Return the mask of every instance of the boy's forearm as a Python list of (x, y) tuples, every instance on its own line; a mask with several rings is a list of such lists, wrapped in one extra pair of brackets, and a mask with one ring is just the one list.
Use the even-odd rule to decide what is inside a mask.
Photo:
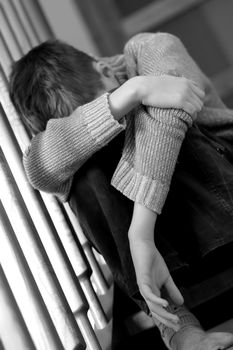
[(154, 230), (157, 217), (157, 213), (147, 208), (140, 204), (135, 202), (134, 205), (134, 209), (131, 224), (129, 229), (128, 234), (129, 241), (133, 241), (134, 242), (144, 240), (149, 240), (153, 242), (154, 245)]

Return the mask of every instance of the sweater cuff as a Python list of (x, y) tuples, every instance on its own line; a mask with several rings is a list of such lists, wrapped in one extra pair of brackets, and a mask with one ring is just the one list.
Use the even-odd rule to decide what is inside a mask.
[(139, 203), (160, 215), (163, 207), (169, 191), (169, 186), (160, 182), (160, 181), (147, 177), (135, 171), (135, 170), (126, 160), (121, 160), (119, 165), (116, 170), (112, 178), (111, 183), (115, 188), (121, 192), (130, 199), (135, 202)]
[[(197, 318), (184, 306), (183, 305), (181, 306), (169, 305), (166, 310), (171, 313), (178, 316), (180, 320), (180, 325), (179, 334), (184, 331), (188, 328), (195, 328), (202, 329), (201, 325)], [(173, 338), (176, 333), (172, 328), (170, 328), (159, 322), (155, 319), (153, 319), (159, 329), (163, 340), (168, 349), (172, 349), (171, 344)]]
[(85, 122), (88, 130), (95, 141), (102, 146), (106, 145), (108, 143), (123, 130), (124, 130), (126, 126), (125, 120), (123, 117), (121, 122), (116, 121), (111, 113), (109, 102), (109, 93), (105, 93), (95, 100), (82, 106), (81, 109), (81, 113), (84, 117)]

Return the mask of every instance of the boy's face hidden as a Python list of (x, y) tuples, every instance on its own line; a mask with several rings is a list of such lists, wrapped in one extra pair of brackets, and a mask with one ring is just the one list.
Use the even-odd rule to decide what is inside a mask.
[(103, 89), (100, 89), (97, 93), (97, 97), (104, 93), (105, 92), (109, 92), (119, 87), (119, 81), (118, 81), (112, 68), (110, 65), (103, 61), (98, 61), (93, 63), (94, 67), (94, 68), (100, 75), (101, 80), (103, 84)]

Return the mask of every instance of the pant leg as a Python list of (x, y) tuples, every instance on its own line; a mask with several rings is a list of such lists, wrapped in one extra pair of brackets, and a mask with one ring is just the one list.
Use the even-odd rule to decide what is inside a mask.
[[(210, 133), (205, 129), (196, 125), (188, 131), (180, 152), (171, 187), (162, 215), (160, 216), (157, 224), (162, 234), (178, 251), (183, 256), (186, 261), (191, 261), (204, 256), (210, 252), (233, 241), (233, 157), (232, 146)], [(173, 234), (179, 229), (179, 234)]]

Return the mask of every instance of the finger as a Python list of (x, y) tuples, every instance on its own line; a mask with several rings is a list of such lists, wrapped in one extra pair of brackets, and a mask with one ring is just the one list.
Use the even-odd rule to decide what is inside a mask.
[(178, 324), (180, 320), (178, 316), (170, 312), (169, 312), (165, 309), (160, 306), (156, 305), (153, 303), (147, 301), (147, 304), (150, 310), (166, 320), (171, 322), (175, 324)]
[(197, 113), (200, 112), (201, 108), (200, 105), (199, 105), (192, 101), (193, 102), (186, 102), (181, 108), (187, 113), (191, 116), (192, 116), (193, 121), (195, 121), (197, 117)]
[(189, 97), (189, 102), (193, 103), (194, 105), (195, 103), (195, 106), (199, 107), (199, 110), (196, 111), (200, 111), (202, 109), (204, 102), (203, 100), (192, 91), (191, 90)]
[(202, 100), (192, 91), (190, 91), (189, 96), (188, 94), (186, 102), (191, 104), (194, 108), (196, 112), (198, 112), (202, 109), (204, 102), (203, 104), (203, 100)]
[(168, 327), (173, 329), (174, 331), (178, 331), (180, 329), (180, 325), (176, 324), (174, 324), (174, 323), (167, 320), (157, 314), (153, 312), (150, 313), (152, 313), (152, 317), (159, 321), (161, 323)]
[(190, 103), (192, 107), (190, 107), (190, 109), (192, 108), (192, 114), (198, 113), (202, 110), (203, 106), (203, 103), (199, 100), (195, 98), (192, 99), (192, 100), (187, 103)]
[(198, 99), (197, 100), (196, 102), (197, 106), (197, 110), (195, 111), (200, 112), (202, 109), (204, 104), (203, 101), (202, 101)]
[(145, 284), (144, 284), (140, 287), (140, 291), (143, 296), (146, 300), (149, 300), (153, 303), (161, 305), (163, 307), (167, 307), (168, 305), (168, 304), (167, 300), (164, 299), (159, 297), (153, 292), (151, 287), (149, 285)]
[(188, 80), (191, 82), (190, 86), (194, 89), (196, 90), (194, 91), (198, 91), (199, 94), (200, 92), (200, 96), (206, 95), (205, 94), (205, 92), (201, 86), (197, 82), (193, 80)]
[[(157, 297), (156, 294), (153, 293), (151, 287), (148, 285), (143, 285), (144, 289), (144, 293), (141, 287), (141, 292), (147, 303), (150, 310), (158, 314), (163, 317), (168, 319), (176, 323), (179, 322), (179, 317), (169, 312), (164, 308), (168, 306), (168, 304), (167, 300)], [(163, 302), (162, 304), (157, 302), (158, 300), (162, 300)], [(160, 293), (159, 290), (158, 293)]]
[(182, 305), (184, 302), (183, 296), (182, 295), (177, 287), (174, 282), (171, 276), (169, 276), (169, 277), (164, 285), (165, 288), (169, 296), (173, 302), (177, 305)]
[(204, 90), (202, 90), (199, 86), (194, 83), (192, 85), (191, 83), (191, 88), (194, 93), (203, 100), (205, 96), (205, 94)]
[(186, 102), (186, 104), (185, 102), (181, 108), (187, 113), (192, 116), (194, 116), (196, 112), (196, 108), (194, 104), (190, 102)]

